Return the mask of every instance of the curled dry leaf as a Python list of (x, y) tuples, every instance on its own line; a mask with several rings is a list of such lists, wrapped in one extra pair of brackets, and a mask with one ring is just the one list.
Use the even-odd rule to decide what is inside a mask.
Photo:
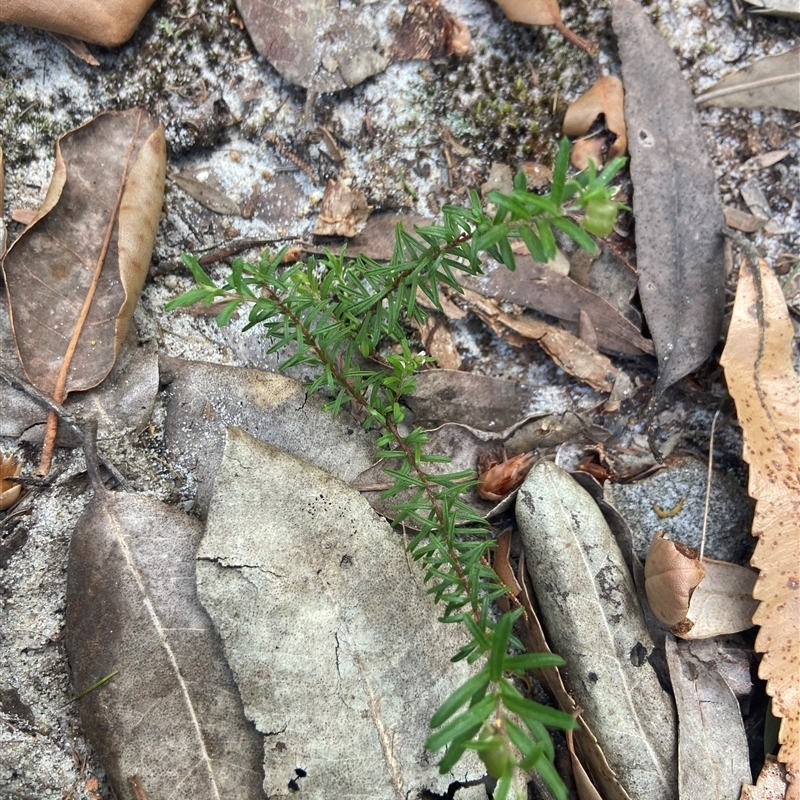
[[(625, 154), (627, 150), (627, 131), (623, 114), (624, 94), (622, 82), (615, 76), (607, 75), (599, 78), (590, 89), (570, 105), (566, 112), (562, 128), (564, 134), (572, 137), (583, 136), (588, 133), (598, 116), (604, 115), (606, 128), (617, 137), (608, 150), (608, 160)], [(577, 143), (573, 146), (572, 163), (577, 169), (584, 169), (588, 164), (575, 164)], [(595, 157), (595, 162), (600, 166), (600, 159)], [(583, 155), (592, 155), (591, 151)]]
[(480, 472), (477, 490), (480, 497), (489, 501), (498, 502), (520, 486), (529, 472), (534, 460), (534, 455), (530, 453), (522, 453), (502, 461), (488, 465)]
[(597, 48), (596, 44), (583, 39), (568, 28), (562, 20), (558, 0), (497, 0), (498, 4), (508, 18), (512, 21), (535, 26), (553, 26), (569, 41), (592, 55), (596, 52)]
[[(126, 335), (148, 270), (162, 203), (167, 149), (162, 126), (139, 108), (122, 112), (107, 112), (61, 137), (57, 143), (54, 174), (44, 202), (33, 221), (8, 252), (3, 264), (13, 332), (21, 363), (29, 382), (61, 404), (70, 392), (91, 389), (109, 375)], [(56, 417), (51, 413), (40, 470), (46, 473), (56, 431)], [(31, 292), (32, 281), (39, 287)]]
[(658, 619), (669, 627), (673, 634), (684, 639), (699, 639), (738, 632), (752, 627), (752, 617), (756, 604), (751, 597), (756, 575), (753, 570), (733, 563), (704, 558), (701, 563), (698, 551), (679, 542), (672, 542), (659, 531), (651, 544), (645, 566), (645, 587), (650, 608)]
[(114, 47), (122, 44), (129, 39), (154, 0), (82, 0), (78, 2), (51, 2), (33, 3), (28, 0), (4, 0), (0, 5), (0, 22), (11, 22), (43, 29), (107, 47)]
[(721, 361), (731, 395), (734, 399), (744, 438), (743, 456), (750, 466), (748, 493), (757, 500), (752, 532), (759, 539), (750, 562), (760, 573), (752, 595), (760, 602), (752, 621), (760, 627), (754, 649), (764, 654), (758, 671), (761, 678), (766, 680), (774, 714), (781, 719), (778, 759), (786, 765), (789, 783), (786, 800), (800, 799), (800, 684), (797, 679), (800, 663), (800, 465), (800, 389), (792, 364), (793, 329), (780, 285), (765, 261), (746, 259), (741, 268), (728, 337)]
[(12, 478), (19, 476), (21, 469), (21, 464), (15, 460), (14, 456), (6, 456), (0, 452), (0, 511), (10, 508), (18, 499), (22, 489), (21, 484), (14, 482)]
[(320, 212), (313, 231), (314, 235), (353, 237), (364, 225), (372, 209), (367, 203), (364, 193), (360, 190), (354, 189), (342, 182), (329, 180), (323, 196)]

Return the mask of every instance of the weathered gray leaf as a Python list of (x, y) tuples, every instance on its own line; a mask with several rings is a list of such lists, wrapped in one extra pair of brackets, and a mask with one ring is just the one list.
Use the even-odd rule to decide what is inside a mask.
[[(220, 633), (247, 712), (264, 736), (265, 791), (270, 798), (293, 797), (296, 789), (309, 798), (367, 797), (373, 800), (415, 797), (422, 788), (443, 794), (452, 782), (480, 779), (484, 771), (473, 754), (450, 773), (441, 777), (423, 747), (431, 712), (474, 670), (463, 661), (453, 665), (448, 659), (465, 642), (460, 626), (439, 624), (432, 598), (425, 591), (420, 570), (404, 551), (402, 540), (354, 490), (323, 471), (230, 427), (196, 564), (198, 593)], [(486, 797), (482, 785), (455, 796)]]
[(628, 793), (639, 800), (675, 800), (677, 793), (675, 715), (670, 699), (663, 691), (648, 658), (653, 648), (631, 578), (617, 544), (597, 505), (576, 481), (551, 462), (542, 461), (534, 467), (518, 492), (516, 512), (525, 550), (526, 562), (552, 648), (565, 658), (564, 681), (596, 737), (609, 764)]
[(418, 376), (416, 390), (405, 399), (416, 416), (416, 423), (423, 425), (436, 422), (457, 422), (485, 431), (500, 431), (506, 429), (525, 416), (526, 409), (531, 394), (530, 389), (514, 381), (500, 379), (453, 370), (436, 369), (423, 372)]
[(800, 0), (771, 0), (768, 3), (763, 0), (745, 0), (751, 8), (747, 9), (754, 14), (763, 14), (787, 17), (793, 19), (800, 19)]
[(678, 754), (679, 760), (678, 769), (681, 800), (730, 800), (738, 797), (743, 784), (749, 784), (751, 780), (748, 745), (738, 701), (712, 661), (706, 662), (697, 658), (685, 644), (668, 637), (666, 641), (666, 655), (677, 706), (680, 732)]
[(721, 208), (716, 195), (715, 178), (690, 89), (682, 78), (676, 58), (640, 6), (632, 0), (614, 0), (613, 25), (618, 42), (625, 88), (625, 114), (628, 132), (639, 277), (639, 289), (644, 312), (654, 343), (659, 369), (657, 388), (659, 393), (702, 363), (717, 343), (721, 329), (724, 300), (724, 273)]
[(141, 800), (130, 784), (135, 777), (147, 798), (191, 798), (195, 800), (261, 800), (260, 737), (245, 718), (242, 703), (211, 622), (197, 599), (194, 578), (194, 556), (201, 534), (200, 522), (149, 497), (98, 490), (77, 525), (71, 541), (67, 582), (66, 644), (77, 694), (115, 670), (116, 676), (78, 701), (83, 724), (105, 767), (118, 800)]
[(381, 51), (389, 42), (388, 28), (381, 32), (385, 25), (386, 4), (382, 2), (360, 4), (345, 8), (335, 4), (320, 3), (315, 0), (291, 0), (285, 3), (274, 0), (237, 0), (237, 6), (256, 48), (285, 79), (316, 92), (331, 92), (354, 86), (386, 68), (391, 61)]
[(165, 357), (160, 360), (162, 383), (168, 383), (165, 431), (166, 446), (179, 465), (193, 475), (197, 485), (196, 509), (202, 516), (207, 508), (216, 471), (222, 457), (225, 425), (237, 425), (252, 435), (305, 459), (345, 481), (351, 480), (374, 463), (374, 438), (365, 432), (357, 421), (344, 412), (335, 420), (320, 408), (324, 401), (317, 396), (308, 397), (300, 382), (276, 373)]
[(199, 179), (195, 176), (187, 173), (170, 173), (168, 177), (178, 186), (204, 207), (216, 213), (234, 216), (241, 216), (241, 209), (239, 204), (220, 189), (215, 186), (211, 179), (204, 181)]
[[(696, 104), (720, 107), (758, 108), (771, 107), (783, 108), (794, 111), (800, 111), (800, 45), (783, 53), (763, 58), (744, 68), (725, 77), (711, 88), (696, 98)], [(798, 17), (800, 19), (800, 3), (795, 3), (799, 8)]]

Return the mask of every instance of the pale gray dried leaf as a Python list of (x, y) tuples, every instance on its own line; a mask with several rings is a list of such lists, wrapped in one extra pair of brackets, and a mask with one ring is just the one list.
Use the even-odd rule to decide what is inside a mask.
[[(99, 386), (86, 392), (73, 394), (66, 399), (63, 405), (77, 420), (96, 419), (99, 439), (118, 438), (128, 432), (140, 432), (149, 422), (159, 387), (157, 346), (155, 340), (139, 345), (136, 327), (132, 326), (109, 375)], [(4, 381), (0, 381), (0, 436), (9, 436), (32, 442), (40, 443), (43, 439), (48, 411), (21, 391), (13, 389)], [(0, 364), (22, 379), (23, 372), (15, 351), (5, 297), (0, 297)], [(59, 446), (75, 447), (79, 443), (71, 431), (60, 425), (56, 441)]]
[(269, 797), (293, 797), (291, 780), (305, 796), (317, 798), (366, 797), (377, 800), (416, 796), (423, 789), (443, 794), (454, 781), (478, 780), (485, 772), (474, 754), (469, 754), (448, 775), (440, 776), (431, 758), (423, 753), (431, 713), (476, 667), (448, 660), (467, 640), (461, 626), (441, 624), (419, 568), (405, 553), (402, 540), (355, 491), (327, 473), (230, 427), (204, 534), (197, 556), (197, 591), (220, 633), (249, 716), (264, 735), (264, 787)]
[(534, 467), (518, 492), (516, 514), (523, 540), (527, 565), (551, 645), (565, 660), (564, 680), (601, 746), (609, 764), (628, 793), (641, 800), (673, 800), (677, 799), (676, 749), (676, 726), (672, 702), (662, 689), (648, 658), (653, 648), (630, 575), (613, 536), (596, 504), (574, 479), (550, 462), (542, 461)]
[(292, 0), (286, 3), (275, 0), (237, 0), (237, 6), (256, 48), (285, 79), (316, 92), (332, 92), (354, 86), (386, 68), (391, 61), (382, 52), (391, 38), (385, 22), (387, 3), (381, 2), (359, 4), (345, 8), (335, 4), (325, 4), (310, 0)]
[(679, 717), (678, 775), (681, 800), (731, 800), (737, 798), (743, 784), (749, 784), (751, 780), (748, 745), (738, 701), (712, 662), (700, 661), (685, 644), (668, 637), (666, 641), (666, 654)]
[(185, 797), (194, 800), (262, 800), (260, 758), (261, 738), (245, 717), (242, 702), (224, 656), (219, 638), (197, 598), (194, 580), (194, 555), (202, 533), (200, 522), (148, 496), (111, 492), (97, 488), (71, 538), (67, 581), (66, 642), (76, 695), (116, 670), (117, 675), (77, 701), (83, 724), (107, 771), (118, 800), (140, 800), (129, 782), (135, 775), (147, 798)]
[(425, 425), (438, 422), (456, 422), (486, 431), (501, 431), (509, 427), (524, 416), (531, 392), (529, 388), (517, 382), (453, 370), (436, 369), (423, 372), (417, 376), (415, 391), (404, 399), (414, 412), (416, 424)]
[(613, 25), (618, 42), (625, 88), (625, 114), (628, 130), (640, 295), (645, 316), (652, 336), (659, 367), (657, 386), (658, 393), (702, 364), (716, 344), (721, 330), (724, 301), (724, 267), (721, 208), (716, 195), (716, 181), (691, 93), (681, 74), (675, 55), (651, 23), (645, 11), (634, 0), (614, 0)]
[(186, 173), (170, 173), (168, 177), (184, 191), (204, 207), (216, 213), (235, 216), (241, 215), (241, 210), (239, 204), (214, 185), (212, 180), (201, 181), (196, 176)]
[(180, 466), (192, 474), (197, 484), (196, 509), (202, 516), (207, 508), (216, 471), (222, 457), (225, 425), (238, 425), (255, 437), (303, 458), (343, 480), (350, 481), (374, 462), (374, 440), (345, 410), (336, 420), (320, 409), (324, 401), (316, 395), (308, 398), (301, 382), (277, 374), (258, 370), (162, 357), (160, 364), (163, 383), (168, 383), (164, 443)]
[(749, 11), (754, 14), (762, 14), (787, 17), (793, 19), (800, 19), (800, 0), (770, 0), (768, 3), (763, 0), (745, 0), (750, 6)]

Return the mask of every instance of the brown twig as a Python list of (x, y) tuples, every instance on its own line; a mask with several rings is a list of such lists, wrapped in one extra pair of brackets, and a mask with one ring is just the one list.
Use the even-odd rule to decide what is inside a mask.
[[(51, 414), (55, 414), (58, 418), (78, 439), (81, 443), (85, 443), (87, 437), (83, 426), (61, 405), (46, 394), (37, 389), (25, 380), (19, 377), (0, 365), (0, 378), (4, 379), (12, 388), (24, 393), (38, 404), (48, 409)], [(125, 479), (115, 466), (103, 456), (98, 454), (98, 460), (112, 476), (119, 486), (125, 490), (129, 488)]]

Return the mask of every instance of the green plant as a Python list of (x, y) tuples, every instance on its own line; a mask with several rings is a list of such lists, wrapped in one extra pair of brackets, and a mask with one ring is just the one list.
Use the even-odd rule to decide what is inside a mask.
[[(252, 265), (237, 258), (225, 283), (216, 286), (193, 255), (183, 257), (199, 286), (168, 303), (168, 309), (226, 299), (217, 322), (224, 326), (242, 304), (250, 305), (247, 327), (262, 325), (275, 340), (271, 352), (292, 344), (295, 352), (283, 362), (283, 368), (304, 363), (320, 370), (307, 391), (327, 390), (327, 409), (335, 415), (348, 403), (361, 410), (365, 426), (378, 428), (378, 455), (393, 466), (384, 470), (395, 483), (384, 495), (397, 498), (395, 523), (406, 520), (417, 532), (407, 545), (412, 555), (423, 562), (430, 593), (444, 606), (441, 621), (465, 625), (472, 639), (452, 660), (487, 661), (484, 667), (451, 695), (432, 717), (434, 732), (425, 744), (432, 752), (447, 747), (439, 769), (449, 771), (468, 748), (476, 751), (498, 782), (494, 798), (508, 797), (515, 770), (537, 769), (559, 799), (567, 793), (553, 765), (553, 746), (546, 728), (575, 728), (572, 717), (524, 698), (507, 675), (564, 662), (551, 654), (511, 654), (523, 648), (511, 630), (521, 608), (493, 618), (492, 602), (507, 592), (484, 558), (493, 541), (487, 524), (462, 496), (477, 481), (473, 471), (442, 474), (426, 471), (426, 464), (449, 460), (423, 451), (427, 436), (420, 427), (404, 434), (402, 397), (415, 390), (414, 374), (431, 358), (412, 352), (403, 325), (404, 319), (423, 321), (427, 312), (416, 302), (419, 289), (438, 307), (440, 284), (459, 292), (456, 273), (481, 274), (481, 255), (487, 253), (513, 270), (515, 265), (510, 239), (520, 238), (537, 261), (545, 262), (556, 256), (555, 230), (560, 230), (590, 252), (596, 245), (584, 228), (601, 228), (591, 218), (615, 216), (620, 207), (608, 185), (625, 161), (618, 158), (598, 174), (594, 169), (567, 180), (569, 144), (563, 139), (555, 162), (552, 189), (545, 196), (527, 192), (524, 174), (516, 176), (512, 194), (490, 193), (487, 198), (496, 210), (487, 215), (476, 192), (471, 194), (471, 208), (444, 207), (442, 224), (417, 228), (413, 235), (398, 226), (393, 256), (386, 265), (362, 256), (347, 258), (344, 251), (284, 266), (285, 249)], [(570, 215), (586, 208), (580, 225)]]

